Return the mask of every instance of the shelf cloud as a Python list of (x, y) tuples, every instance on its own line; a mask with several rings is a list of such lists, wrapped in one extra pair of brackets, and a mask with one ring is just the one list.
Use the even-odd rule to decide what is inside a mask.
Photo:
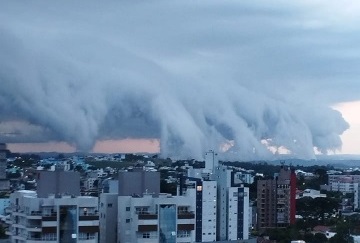
[(0, 142), (37, 142), (56, 141), (67, 142), (82, 151), (90, 151), (97, 140), (134, 138), (159, 139), (162, 155), (183, 158), (201, 158), (207, 149), (226, 150), (221, 156), (228, 159), (272, 159), (281, 148), (299, 158), (314, 159), (314, 148), (323, 153), (340, 149), (342, 144), (340, 136), (349, 126), (339, 112), (330, 107), (336, 103), (360, 99), (359, 38), (359, 6), (344, 7), (335, 1), (195, 1), (184, 0), (166, 1), (73, 1), (8, 1), (0, 2)]

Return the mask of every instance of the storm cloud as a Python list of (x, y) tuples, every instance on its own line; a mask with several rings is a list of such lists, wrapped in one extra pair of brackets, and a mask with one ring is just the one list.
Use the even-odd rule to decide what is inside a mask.
[(207, 149), (228, 150), (222, 156), (232, 159), (273, 158), (277, 150), (286, 150), (299, 158), (314, 158), (314, 148), (323, 153), (340, 149), (342, 144), (340, 136), (349, 126), (340, 113), (331, 108), (335, 103), (360, 99), (359, 65), (360, 49), (360, 31), (355, 24), (359, 18), (356, 4), (345, 8), (333, 1), (196, 1), (140, 1), (63, 1), (59, 2), (41, 1), (9, 1), (0, 2), (0, 141), (5, 142), (32, 142), (65, 141), (83, 151), (91, 150), (96, 140), (107, 139), (140, 138), (160, 139), (162, 156), (201, 158)]

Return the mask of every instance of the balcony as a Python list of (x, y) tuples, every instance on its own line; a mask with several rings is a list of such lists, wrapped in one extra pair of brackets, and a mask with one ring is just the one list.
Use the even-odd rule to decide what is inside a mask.
[(57, 216), (56, 215), (54, 216), (42, 216), (42, 221), (57, 221)]
[(29, 232), (41, 232), (42, 230), (42, 229), (41, 225), (27, 225), (27, 229), (25, 229)]
[(79, 217), (79, 221), (86, 221), (99, 220), (99, 215), (80, 215)]
[(144, 214), (138, 214), (138, 219), (141, 220), (152, 220), (156, 219), (154, 220), (158, 219), (158, 215), (156, 214), (145, 213), (147, 214), (142, 213)]
[(36, 242), (40, 241), (47, 242), (57, 242), (57, 238), (56, 237), (52, 238), (44, 238), (32, 237), (28, 237), (26, 241), (27, 242)]
[(41, 219), (42, 215), (41, 216), (41, 211), (31, 211), (31, 212), (26, 214), (26, 217), (29, 219)]
[(179, 212), (178, 215), (178, 219), (194, 219), (195, 217), (195, 216), (194, 212)]
[(138, 232), (146, 232), (157, 231), (158, 225), (138, 225)]

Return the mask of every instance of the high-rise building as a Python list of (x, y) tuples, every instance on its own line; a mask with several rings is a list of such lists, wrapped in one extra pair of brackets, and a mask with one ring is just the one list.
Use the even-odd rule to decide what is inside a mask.
[(119, 196), (141, 195), (146, 192), (146, 193), (150, 193), (159, 194), (160, 192), (160, 172), (149, 172), (139, 169), (134, 171), (128, 172), (119, 172), (119, 176), (118, 178), (119, 182), (118, 191)]
[(249, 188), (245, 187), (241, 184), (237, 186), (234, 182), (234, 178), (235, 172), (223, 166), (218, 166), (215, 171), (215, 176), (217, 183), (217, 234), (218, 240), (239, 240), (248, 239), (249, 235), (249, 209), (250, 211), (249, 202)]
[(10, 188), (10, 183), (6, 175), (6, 169), (7, 165), (6, 154), (8, 150), (7, 149), (6, 144), (2, 143), (0, 143), (0, 191), (8, 191)]
[(118, 234), (117, 230), (118, 228), (118, 197), (119, 197), (118, 193), (101, 193), (100, 196), (99, 212), (100, 222), (100, 242), (106, 243), (109, 242), (118, 242), (117, 238)]
[(259, 229), (270, 228), (286, 227), (290, 225), (295, 223), (296, 203), (296, 175), (294, 171), (288, 168), (282, 167), (279, 173), (275, 175), (275, 179), (263, 180), (258, 180), (257, 185), (257, 213), (258, 219), (257, 221)]
[(170, 242), (174, 243), (179, 242), (195, 242), (195, 209), (191, 202), (192, 200), (185, 196), (172, 196), (168, 194), (160, 194), (157, 196), (149, 194), (142, 194), (144, 195), (139, 197), (129, 196), (119, 196), (118, 201), (118, 230), (118, 238), (119, 242), (129, 243), (136, 242), (140, 243), (145, 242), (149, 243), (156, 242)]
[(80, 242), (93, 243), (98, 242), (99, 223), (98, 208), (98, 198), (94, 197), (55, 196), (51, 196), (44, 198), (39, 198), (35, 192), (23, 190), (12, 193), (10, 197), (11, 205), (11, 209), (9, 230), (6, 234), (10, 235), (11, 242), (17, 243), (34, 242), (49, 242), (54, 243), (59, 242), (66, 242), (71, 243)]
[(80, 175), (78, 172), (70, 171), (64, 171), (62, 167), (56, 167), (55, 171), (39, 171), (37, 178), (37, 194), (39, 198), (46, 197), (50, 195), (65, 195), (80, 196)]
[(182, 177), (180, 185), (179, 190), (180, 195), (184, 196), (185, 195), (192, 199), (193, 207), (196, 208), (195, 215), (195, 242), (209, 242), (216, 241), (216, 237), (217, 201), (217, 182), (215, 181), (205, 180), (197, 178), (193, 178), (189, 177), (188, 178)]
[(216, 167), (218, 167), (219, 163), (218, 155), (215, 151), (211, 150), (205, 153), (205, 171), (213, 172)]
[[(118, 242), (122, 236), (121, 240), (128, 239), (120, 242), (139, 242), (144, 241), (142, 235), (138, 238), (133, 235), (138, 231), (137, 227), (127, 230), (128, 234), (123, 235), (123, 231), (121, 222), (127, 217), (127, 213), (124, 213), (121, 209), (120, 201), (126, 198), (130, 200), (136, 201), (137, 198), (143, 198), (143, 195), (150, 195), (155, 198), (160, 194), (160, 172), (149, 172), (138, 169), (137, 170), (128, 172), (127, 171), (119, 172), (118, 182), (113, 181), (112, 185), (117, 183), (118, 190), (117, 193), (104, 193), (100, 194), (100, 209), (99, 207), (100, 215), (100, 242)], [(129, 234), (131, 234), (132, 240), (128, 241)], [(139, 199), (142, 203), (146, 203), (148, 201)], [(125, 226), (129, 226), (129, 224), (125, 224)], [(144, 238), (146, 242), (147, 238)]]

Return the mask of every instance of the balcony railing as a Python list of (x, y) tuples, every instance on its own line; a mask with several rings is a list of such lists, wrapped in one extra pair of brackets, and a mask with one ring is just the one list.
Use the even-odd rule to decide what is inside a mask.
[(43, 226), (40, 224), (26, 224), (26, 227), (29, 228), (40, 228)]
[(93, 215), (80, 215), (79, 218), (80, 221), (86, 221), (95, 220), (99, 220), (99, 215), (95, 215), (95, 214)]
[(41, 216), (42, 214), (42, 212), (40, 211), (32, 211), (28, 213), (27, 212), (27, 216)]
[(57, 241), (57, 238), (56, 237), (50, 238), (46, 238), (32, 237), (27, 237), (27, 240), (38, 241), (48, 241), (46, 242), (53, 241)]
[(56, 215), (54, 216), (42, 216), (42, 221), (57, 221), (57, 216)]
[(179, 212), (178, 215), (178, 219), (194, 219), (195, 217), (195, 216), (194, 212)]
[(153, 220), (158, 218), (158, 215), (156, 214), (146, 213), (148, 214), (138, 214), (138, 219), (141, 220)]

